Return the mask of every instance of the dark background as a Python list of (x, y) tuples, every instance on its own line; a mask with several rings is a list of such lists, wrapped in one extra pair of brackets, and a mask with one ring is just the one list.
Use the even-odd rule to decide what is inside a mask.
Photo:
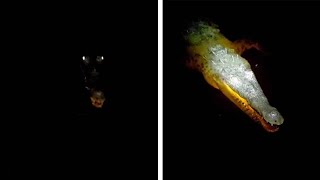
[[(316, 17), (319, 17), (319, 4), (315, 2), (254, 2), (228, 1), (224, 2), (206, 1), (164, 1), (164, 57), (163, 61), (164, 69), (164, 162), (164, 179), (178, 179), (187, 178), (205, 179), (223, 176), (253, 177), (260, 178), (255, 175), (270, 177), (277, 175), (314, 175), (311, 162), (318, 161), (319, 157), (318, 153), (319, 149), (317, 144), (319, 133), (317, 84), (319, 79), (317, 62), (319, 58), (318, 44), (320, 37)], [(222, 33), (232, 41), (239, 39), (249, 39), (260, 43), (264, 48), (264, 53), (253, 50), (247, 51), (243, 56), (249, 61), (258, 80), (271, 105), (277, 108), (286, 120), (277, 133), (267, 133), (261, 126), (250, 119), (220, 92), (208, 85), (200, 74), (186, 69), (183, 63), (185, 55), (182, 34), (188, 24), (199, 19), (204, 19), (218, 24)]]
[[(147, 21), (146, 17), (156, 17), (156, 4), (129, 2), (93, 4), (87, 3), (83, 6), (70, 8), (66, 5), (53, 6), (40, 8), (25, 8), (10, 20), (4, 21), (3, 44), (2, 55), (3, 61), (1, 74), (3, 86), (3, 132), (3, 172), (0, 179), (50, 178), (121, 179), (135, 178), (144, 179), (155, 179), (157, 167), (157, 42), (157, 21)], [(86, 54), (95, 55), (103, 55), (107, 62), (106, 68), (108, 92), (105, 110), (98, 111), (88, 108), (88, 103), (83, 96), (83, 87), (81, 82), (80, 69), (81, 57)], [(142, 9), (140, 15), (136, 14), (137, 9)]]
[[(157, 137), (156, 123), (157, 115), (156, 82), (150, 82), (140, 78), (139, 73), (134, 74), (131, 63), (124, 63), (116, 56), (110, 55), (107, 47), (104, 53), (107, 62), (106, 67), (107, 78), (105, 80), (107, 85), (106, 101), (103, 109), (96, 109), (91, 106), (89, 98), (85, 93), (80, 70), (80, 63), (83, 51), (73, 55), (65, 55), (56, 59), (50, 57), (52, 61), (57, 60), (70, 61), (72, 65), (62, 68), (58, 68), (50, 73), (53, 77), (46, 75), (50, 72), (45, 72), (35, 75), (38, 79), (30, 79), (29, 84), (29, 90), (17, 89), (18, 93), (15, 110), (19, 113), (6, 112), (3, 146), (5, 150), (4, 162), (5, 171), (3, 175), (13, 179), (25, 177), (43, 178), (54, 177), (59, 178), (63, 177), (70, 178), (106, 178), (136, 176), (149, 179), (155, 178), (156, 174)], [(156, 71), (145, 69), (145, 73), (156, 78)], [(25, 83), (28, 78), (24, 77)], [(95, 48), (90, 49), (91, 53)], [(151, 67), (152, 62), (148, 62)], [(148, 173), (143, 172), (148, 169)]]

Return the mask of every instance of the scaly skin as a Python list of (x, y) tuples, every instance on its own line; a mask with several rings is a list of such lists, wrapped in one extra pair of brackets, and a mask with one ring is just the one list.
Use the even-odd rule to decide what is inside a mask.
[(216, 25), (203, 22), (199, 22), (190, 28), (185, 36), (185, 38), (189, 45), (187, 49), (190, 57), (187, 63), (188, 66), (201, 72), (208, 83), (215, 88), (220, 90), (223, 94), (252, 119), (261, 123), (264, 129), (270, 132), (275, 132), (279, 129), (279, 125), (283, 123), (283, 118), (276, 108), (272, 107), (269, 103), (253, 73), (250, 65), (247, 60), (240, 56), (247, 48), (255, 48), (259, 49), (259, 45), (252, 43), (244, 43), (241, 41), (232, 42), (222, 35)]

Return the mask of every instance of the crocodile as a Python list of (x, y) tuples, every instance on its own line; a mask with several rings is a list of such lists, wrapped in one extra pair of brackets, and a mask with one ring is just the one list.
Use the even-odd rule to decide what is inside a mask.
[(219, 90), (239, 108), (253, 120), (260, 123), (265, 130), (269, 132), (276, 132), (283, 123), (285, 119), (275, 107), (271, 106), (258, 81), (249, 63), (245, 58), (241, 56), (246, 49), (253, 48), (259, 48), (258, 44), (252, 43), (244, 43), (240, 41), (236, 41), (232, 42), (223, 35), (217, 25), (213, 23), (204, 21), (200, 21), (192, 24), (186, 31), (184, 38), (187, 43), (187, 51), (188, 55), (187, 66), (201, 73), (208, 84)]

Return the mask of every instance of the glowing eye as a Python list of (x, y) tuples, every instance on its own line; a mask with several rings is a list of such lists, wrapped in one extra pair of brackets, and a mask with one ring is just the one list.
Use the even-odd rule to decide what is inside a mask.
[(88, 58), (90, 57), (82, 56), (82, 59), (85, 64), (89, 64), (90, 59)]
[(104, 57), (102, 56), (97, 56), (97, 59), (96, 59), (99, 63), (103, 61), (104, 59)]

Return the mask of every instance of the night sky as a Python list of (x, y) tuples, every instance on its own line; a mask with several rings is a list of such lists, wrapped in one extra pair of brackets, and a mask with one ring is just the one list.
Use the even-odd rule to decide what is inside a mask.
[[(316, 161), (319, 157), (317, 145), (319, 132), (317, 84), (319, 80), (318, 75), (319, 70), (316, 64), (319, 58), (317, 42), (320, 38), (316, 20), (319, 15), (319, 5), (313, 3), (293, 2), (289, 3), (263, 2), (214, 2), (170, 1), (164, 3), (164, 60), (164, 152), (165, 158), (164, 177), (170, 179), (193, 176), (200, 179), (206, 177), (205, 179), (213, 178), (221, 174), (227, 177), (229, 176), (221, 171), (231, 173), (242, 167), (247, 170), (242, 172), (238, 176), (250, 177), (254, 171), (261, 174), (272, 177), (273, 172), (286, 174), (286, 168), (301, 174), (300, 168), (309, 166), (308, 160)], [(190, 22), (204, 19), (213, 22), (219, 25), (221, 32), (231, 41), (239, 39), (249, 39), (260, 43), (264, 49), (264, 53), (253, 50), (248, 51), (242, 55), (249, 61), (261, 86), (271, 105), (277, 108), (285, 120), (279, 131), (273, 134), (265, 131), (259, 124), (254, 122), (230, 101), (219, 91), (208, 85), (200, 74), (187, 69), (182, 65), (185, 54), (181, 35)]]

